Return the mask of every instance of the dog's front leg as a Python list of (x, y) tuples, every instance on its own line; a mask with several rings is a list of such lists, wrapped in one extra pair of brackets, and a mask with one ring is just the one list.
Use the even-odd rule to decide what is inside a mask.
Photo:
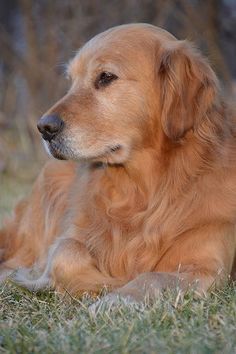
[(157, 272), (150, 272), (146, 273), (143, 273), (139, 275), (133, 280), (128, 283), (122, 287), (111, 293), (114, 295), (121, 298), (125, 298), (129, 301), (134, 302), (144, 302), (145, 300), (152, 301), (159, 295), (161, 291), (168, 288), (173, 289), (178, 289), (182, 291), (187, 288), (188, 284), (186, 275), (184, 274), (171, 273)]
[(21, 268), (14, 273), (11, 277), (11, 279), (20, 285), (34, 291), (45, 288), (53, 288), (60, 292), (66, 292), (76, 296), (81, 295), (86, 292), (99, 292), (105, 285), (110, 284), (111, 287), (119, 286), (119, 283), (114, 284), (114, 279), (99, 271), (96, 265), (96, 261), (92, 257), (83, 243), (73, 238), (59, 238), (51, 247), (48, 255), (46, 264), (44, 269), (40, 276), (35, 279), (31, 273), (36, 270), (32, 268)]
[(54, 289), (62, 292), (66, 291), (76, 296), (78, 296), (84, 293), (98, 293), (106, 286), (113, 288), (119, 286), (121, 282), (105, 273), (101, 272), (97, 265), (96, 260), (89, 252), (85, 244), (73, 238), (65, 238), (60, 241), (52, 257), (51, 264), (51, 269), (50, 273)]
[(189, 289), (194, 291), (198, 295), (205, 295), (208, 288), (214, 284), (214, 279), (210, 274), (206, 275), (204, 272), (197, 278), (195, 274), (189, 273), (183, 273), (175, 272), (177, 273), (153, 272), (146, 273), (142, 273), (122, 287), (115, 290), (99, 300), (90, 306), (90, 313), (94, 316), (103, 309), (110, 310), (113, 306), (121, 304), (127, 305), (142, 306), (146, 303), (150, 304), (151, 303), (160, 296), (161, 292), (167, 289), (179, 292), (178, 294), (182, 295)]
[(103, 308), (110, 309), (114, 305), (121, 303), (128, 305), (137, 304), (143, 304), (147, 301), (148, 302), (153, 301), (159, 296), (161, 291), (168, 288), (172, 289), (176, 289), (180, 291), (186, 290), (188, 283), (187, 278), (185, 274), (157, 272), (150, 272), (146, 273), (143, 273), (139, 275), (133, 280), (129, 282), (122, 287), (115, 290), (96, 302), (90, 306), (90, 310), (93, 316)]

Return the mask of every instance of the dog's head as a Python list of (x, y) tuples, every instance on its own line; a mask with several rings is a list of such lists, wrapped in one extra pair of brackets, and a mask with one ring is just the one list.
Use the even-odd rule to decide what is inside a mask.
[(69, 92), (58, 102), (39, 120), (38, 127), (51, 154), (56, 158), (65, 159), (100, 161), (111, 163), (124, 163), (131, 158), (134, 151), (152, 146), (164, 138), (176, 142), (184, 138), (188, 131), (195, 131), (213, 107), (217, 90), (217, 81), (213, 72), (205, 60), (185, 41), (178, 41), (169, 33), (150, 25), (140, 24), (117, 26), (95, 37), (86, 44), (69, 64), (67, 71), (72, 83)]

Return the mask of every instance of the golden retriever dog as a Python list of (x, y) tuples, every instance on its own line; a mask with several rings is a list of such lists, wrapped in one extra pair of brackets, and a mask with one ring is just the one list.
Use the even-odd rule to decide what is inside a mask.
[(1, 263), (0, 273), (2, 280), (12, 273), (12, 279), (32, 290), (48, 287), (78, 295), (84, 292), (98, 293), (104, 286), (110, 290), (112, 295), (136, 301), (143, 301), (145, 297), (154, 298), (165, 288), (176, 288), (184, 291), (190, 287), (203, 294), (213, 286), (220, 286), (235, 272), (236, 261), (236, 116), (222, 98), (216, 76), (208, 63), (188, 41), (181, 41), (162, 29), (146, 24), (130, 24), (112, 28), (90, 40), (69, 63), (67, 73), (71, 80), (71, 89), (37, 123), (48, 152), (55, 158), (63, 161), (52, 160), (48, 162), (38, 178), (29, 197), (17, 205), (13, 219), (6, 222), (0, 233)]

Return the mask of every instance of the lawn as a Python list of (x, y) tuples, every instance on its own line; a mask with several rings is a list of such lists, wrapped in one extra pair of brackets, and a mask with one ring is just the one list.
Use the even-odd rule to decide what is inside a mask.
[[(0, 286), (0, 353), (90, 353), (156, 353), (160, 354), (169, 353), (226, 353), (231, 354), (236, 353), (236, 285), (230, 285), (221, 290), (215, 291), (207, 298), (194, 298), (193, 294), (187, 294), (184, 299), (180, 299), (173, 293), (165, 293), (152, 305), (147, 305), (140, 307), (128, 307), (122, 304), (111, 310), (103, 309), (94, 318), (87, 308), (95, 300), (85, 297), (80, 300), (50, 292), (42, 292), (33, 294), (8, 282)], [(15, 200), (29, 189), (29, 183), (24, 182), (16, 184), (14, 178), (2, 178), (0, 194), (0, 219), (12, 206)]]

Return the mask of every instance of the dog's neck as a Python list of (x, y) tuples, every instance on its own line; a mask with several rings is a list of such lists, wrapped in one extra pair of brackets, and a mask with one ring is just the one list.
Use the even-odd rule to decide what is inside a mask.
[[(130, 217), (130, 213), (134, 213), (151, 208), (156, 208), (164, 202), (166, 209), (170, 205), (181, 200), (193, 186), (209, 174), (214, 174), (214, 170), (218, 170), (222, 164), (227, 168), (231, 168), (230, 163), (231, 158), (229, 154), (231, 150), (229, 144), (236, 143), (232, 132), (228, 131), (227, 124), (225, 124), (225, 113), (217, 111), (212, 118), (200, 127), (198, 132), (189, 131), (183, 139), (177, 142), (171, 142), (163, 136), (152, 140), (157, 142), (155, 146), (146, 146), (139, 150), (134, 151), (127, 162), (122, 165), (112, 165), (100, 163), (89, 164), (88, 168), (90, 176), (91, 185), (98, 187), (92, 189), (95, 193), (98, 199), (105, 198), (110, 209), (119, 214), (123, 208), (124, 217)], [(216, 125), (219, 129), (215, 130), (213, 122), (214, 119), (218, 121)], [(205, 185), (203, 180), (200, 185)], [(227, 141), (223, 138), (227, 135)]]

